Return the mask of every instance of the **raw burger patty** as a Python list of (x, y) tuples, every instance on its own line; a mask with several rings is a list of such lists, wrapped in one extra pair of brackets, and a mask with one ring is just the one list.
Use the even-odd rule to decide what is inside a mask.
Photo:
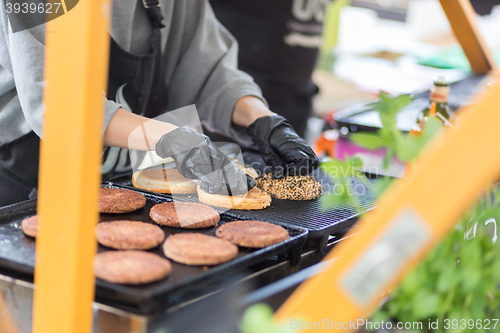
[(259, 188), (268, 193), (273, 197), (278, 199), (299, 200), (310, 200), (318, 198), (323, 192), (322, 185), (317, 180), (310, 176), (288, 176), (281, 179), (273, 179), (270, 173), (268, 174), (264, 174), (260, 177), (256, 179), (257, 185)]
[(158, 224), (172, 227), (195, 228), (205, 228), (213, 226), (216, 226), (220, 219), (219, 213), (209, 206), (200, 203), (180, 202), (171, 202), (167, 203), (163, 203), (153, 206), (150, 211), (150, 218)]
[(109, 251), (98, 253), (94, 258), (94, 272), (96, 277), (109, 282), (123, 284), (144, 284), (163, 279), (169, 275), (171, 271), (171, 265), (169, 261), (150, 252), (131, 250), (126, 251)]
[(141, 194), (134, 191), (122, 189), (110, 188), (102, 188), (100, 193), (98, 205), (99, 207), (99, 212), (104, 213), (126, 213), (134, 211), (140, 209), (144, 207), (146, 203), (146, 198)]
[(148, 223), (132, 221), (114, 221), (110, 222), (100, 222), (95, 228), (95, 235), (98, 242), (103, 245), (111, 248), (123, 250), (145, 250), (153, 248), (161, 244), (165, 237), (164, 233), (158, 226)]
[(38, 228), (38, 217), (39, 216), (35, 215), (30, 217), (23, 220), (21, 224), (21, 228), (24, 234), (31, 237), (35, 238), (37, 236)]
[(283, 241), (289, 238), (289, 234), (287, 230), (280, 226), (266, 222), (258, 221), (236, 221), (227, 223), (219, 227), (216, 232), (216, 236), (227, 240), (239, 246), (255, 248), (263, 248)]
[(168, 236), (163, 246), (164, 253), (166, 257), (180, 263), (188, 265), (217, 265), (228, 261), (232, 259), (238, 254), (238, 247), (226, 240), (204, 234), (192, 233), (184, 233)]

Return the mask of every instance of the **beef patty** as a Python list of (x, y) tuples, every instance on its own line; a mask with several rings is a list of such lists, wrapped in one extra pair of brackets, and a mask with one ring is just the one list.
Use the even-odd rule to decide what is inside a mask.
[(37, 236), (38, 230), (38, 216), (34, 215), (23, 220), (21, 224), (21, 228), (24, 234), (31, 237), (35, 238)]
[(263, 248), (283, 241), (289, 238), (289, 234), (287, 230), (280, 226), (266, 222), (258, 221), (236, 221), (227, 223), (219, 227), (216, 232), (216, 236), (227, 240), (239, 246), (255, 248)]
[(161, 244), (165, 238), (165, 234), (158, 226), (148, 223), (133, 221), (113, 221), (111, 222), (102, 222), (96, 225), (95, 230), (95, 235), (98, 242), (103, 245), (114, 249), (129, 250), (135, 249), (138, 250), (145, 250), (153, 248)]
[(112, 188), (102, 188), (100, 192), (99, 200), (98, 202), (99, 212), (104, 213), (126, 213), (134, 211), (140, 209), (144, 207), (146, 203), (146, 198), (141, 194), (134, 191), (122, 189)]
[(182, 202), (171, 202), (167, 203), (163, 203), (153, 206), (150, 211), (150, 216), (157, 224), (173, 227), (194, 228), (205, 228), (218, 225), (217, 224), (220, 220), (220, 214), (211, 207), (200, 203)]
[(163, 246), (163, 250), (166, 257), (180, 263), (188, 265), (217, 265), (228, 261), (234, 258), (238, 253), (238, 247), (226, 240), (204, 234), (192, 233), (184, 233), (168, 236)]
[(172, 268), (170, 262), (166, 259), (162, 258), (155, 254), (149, 252), (132, 250), (125, 251), (109, 251), (98, 253), (94, 258), (94, 272), (96, 277), (109, 282), (123, 284), (144, 284), (160, 280), (166, 278), (170, 273)]

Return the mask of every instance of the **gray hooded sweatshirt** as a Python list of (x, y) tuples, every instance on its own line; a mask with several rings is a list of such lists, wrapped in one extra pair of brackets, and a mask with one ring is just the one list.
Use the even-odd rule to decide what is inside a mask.
[[(237, 69), (237, 42), (216, 19), (209, 4), (204, 0), (159, 0), (166, 27), (161, 29), (162, 60), (164, 64), (164, 71), (161, 76), (165, 83), (168, 103), (167, 110), (174, 110), (188, 105), (195, 104), (203, 124), (213, 130), (231, 137), (244, 146), (252, 142), (244, 132), (233, 127), (231, 123), (231, 115), (237, 100), (243, 96), (252, 95), (263, 99), (260, 90), (251, 77)], [(0, 145), (11, 141), (33, 130), (38, 136), (42, 137), (42, 123), (44, 110), (42, 96), (44, 84), (43, 71), (45, 47), (44, 43), (45, 25), (14, 33), (9, 24), (4, 1), (0, 1), (0, 95)], [(149, 50), (149, 38), (152, 32), (151, 24), (140, 0), (114, 0), (110, 34), (121, 47), (132, 54), (146, 54)], [(121, 105), (111, 100), (105, 100), (104, 130), (116, 111)]]

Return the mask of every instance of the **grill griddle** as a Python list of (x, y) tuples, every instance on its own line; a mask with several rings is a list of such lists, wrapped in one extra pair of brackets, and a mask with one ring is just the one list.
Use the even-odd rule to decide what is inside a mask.
[[(211, 286), (218, 285), (240, 273), (247, 268), (270, 259), (280, 260), (291, 259), (296, 262), (307, 239), (307, 230), (300, 228), (281, 225), (290, 232), (290, 238), (283, 242), (261, 249), (254, 249), (239, 247), (239, 253), (236, 258), (226, 263), (216, 266), (187, 266), (172, 261), (172, 272), (166, 279), (148, 284), (135, 286), (115, 284), (96, 279), (96, 301), (137, 313), (148, 314), (165, 309), (177, 304), (176, 295), (183, 293), (190, 293), (199, 296), (211, 290)], [(23, 219), (36, 213), (37, 200), (33, 200), (0, 209), (0, 266), (7, 269), (32, 276), (34, 272), (35, 254), (35, 240), (24, 235), (19, 227)], [(166, 198), (152, 194), (146, 193), (147, 203), (145, 207), (140, 210), (126, 214), (101, 214), (100, 221), (123, 220), (134, 220), (153, 223), (149, 216), (149, 210), (156, 203), (172, 201)], [(194, 229), (188, 229), (173, 228), (160, 226), (167, 236), (171, 234), (187, 232), (197, 232), (215, 236), (216, 228)], [(238, 219), (236, 217), (222, 213), (219, 225)], [(161, 246), (149, 251), (164, 257)], [(98, 245), (98, 252), (107, 251), (111, 249)]]
[[(371, 210), (374, 206), (374, 198), (371, 194), (369, 189), (358, 179), (352, 178), (351, 183), (356, 186), (357, 192), (362, 194), (355, 194), (360, 204), (360, 211), (356, 211), (351, 205), (338, 205), (326, 211), (322, 210), (319, 199), (305, 201), (283, 200), (273, 198), (271, 206), (265, 209), (261, 210), (246, 211), (242, 210), (230, 210), (225, 213), (237, 219), (244, 219), (259, 220), (284, 224), (290, 226), (305, 228), (309, 231), (309, 238), (314, 243), (319, 245), (320, 249), (324, 249), (329, 235), (335, 234), (343, 231), (353, 225), (361, 213)], [(245, 163), (260, 171), (264, 170), (265, 165), (259, 154), (252, 152), (244, 152), (243, 156)], [(317, 169), (311, 175), (321, 183), (325, 193), (335, 189), (332, 179), (321, 170)], [(136, 190), (142, 193), (152, 193), (148, 191), (137, 189), (132, 185), (131, 174), (121, 176), (108, 180), (113, 184), (123, 188)], [(176, 200), (198, 202), (197, 194), (188, 195), (176, 195)], [(167, 194), (157, 194), (167, 199), (171, 199), (171, 195)]]

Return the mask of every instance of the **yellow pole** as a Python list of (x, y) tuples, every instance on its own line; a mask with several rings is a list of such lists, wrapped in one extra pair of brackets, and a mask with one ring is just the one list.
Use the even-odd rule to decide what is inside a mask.
[(93, 228), (98, 221), (97, 202), (100, 174), (100, 164), (103, 103), (103, 92), (106, 85), (109, 45), (107, 29), (109, 22), (110, 0), (83, 0), (67, 13), (47, 23), (46, 34), (45, 77), (47, 84), (44, 94), (44, 101), (46, 110), (41, 149), (38, 212), (40, 216), (40, 231), (37, 237), (33, 329), (34, 333), (74, 333), (91, 331), (92, 315), (91, 305), (94, 295), (94, 279), (92, 271), (92, 260), (96, 250)]
[(330, 252), (324, 260), (337, 258), (325, 271), (302, 284), (281, 307), (275, 316), (277, 320), (297, 320), (291, 323), (299, 327), (298, 321), (332, 326), (343, 332), (352, 332), (363, 326), (363, 321), (377, 305), (386, 291), (397, 284), (408, 270), (435, 244), (443, 237), (469, 205), (475, 200), (481, 189), (497, 181), (500, 174), (500, 138), (497, 127), (500, 122), (500, 114), (498, 110), (500, 91), (500, 79), (480, 103), (468, 107), (466, 113), (460, 113), (460, 125), (431, 146), (416, 164), (408, 180), (399, 180), (387, 190), (377, 203), (377, 208), (364, 216), (358, 223), (356, 229), (364, 232), (341, 243)]
[(459, 42), (470, 63), (472, 71), (477, 74), (484, 74), (493, 71), (498, 71), (498, 67), (496, 64), (492, 54), (481, 35), (476, 23), (474, 10), (469, 0), (440, 0), (441, 5), (447, 17), (455, 36)]

